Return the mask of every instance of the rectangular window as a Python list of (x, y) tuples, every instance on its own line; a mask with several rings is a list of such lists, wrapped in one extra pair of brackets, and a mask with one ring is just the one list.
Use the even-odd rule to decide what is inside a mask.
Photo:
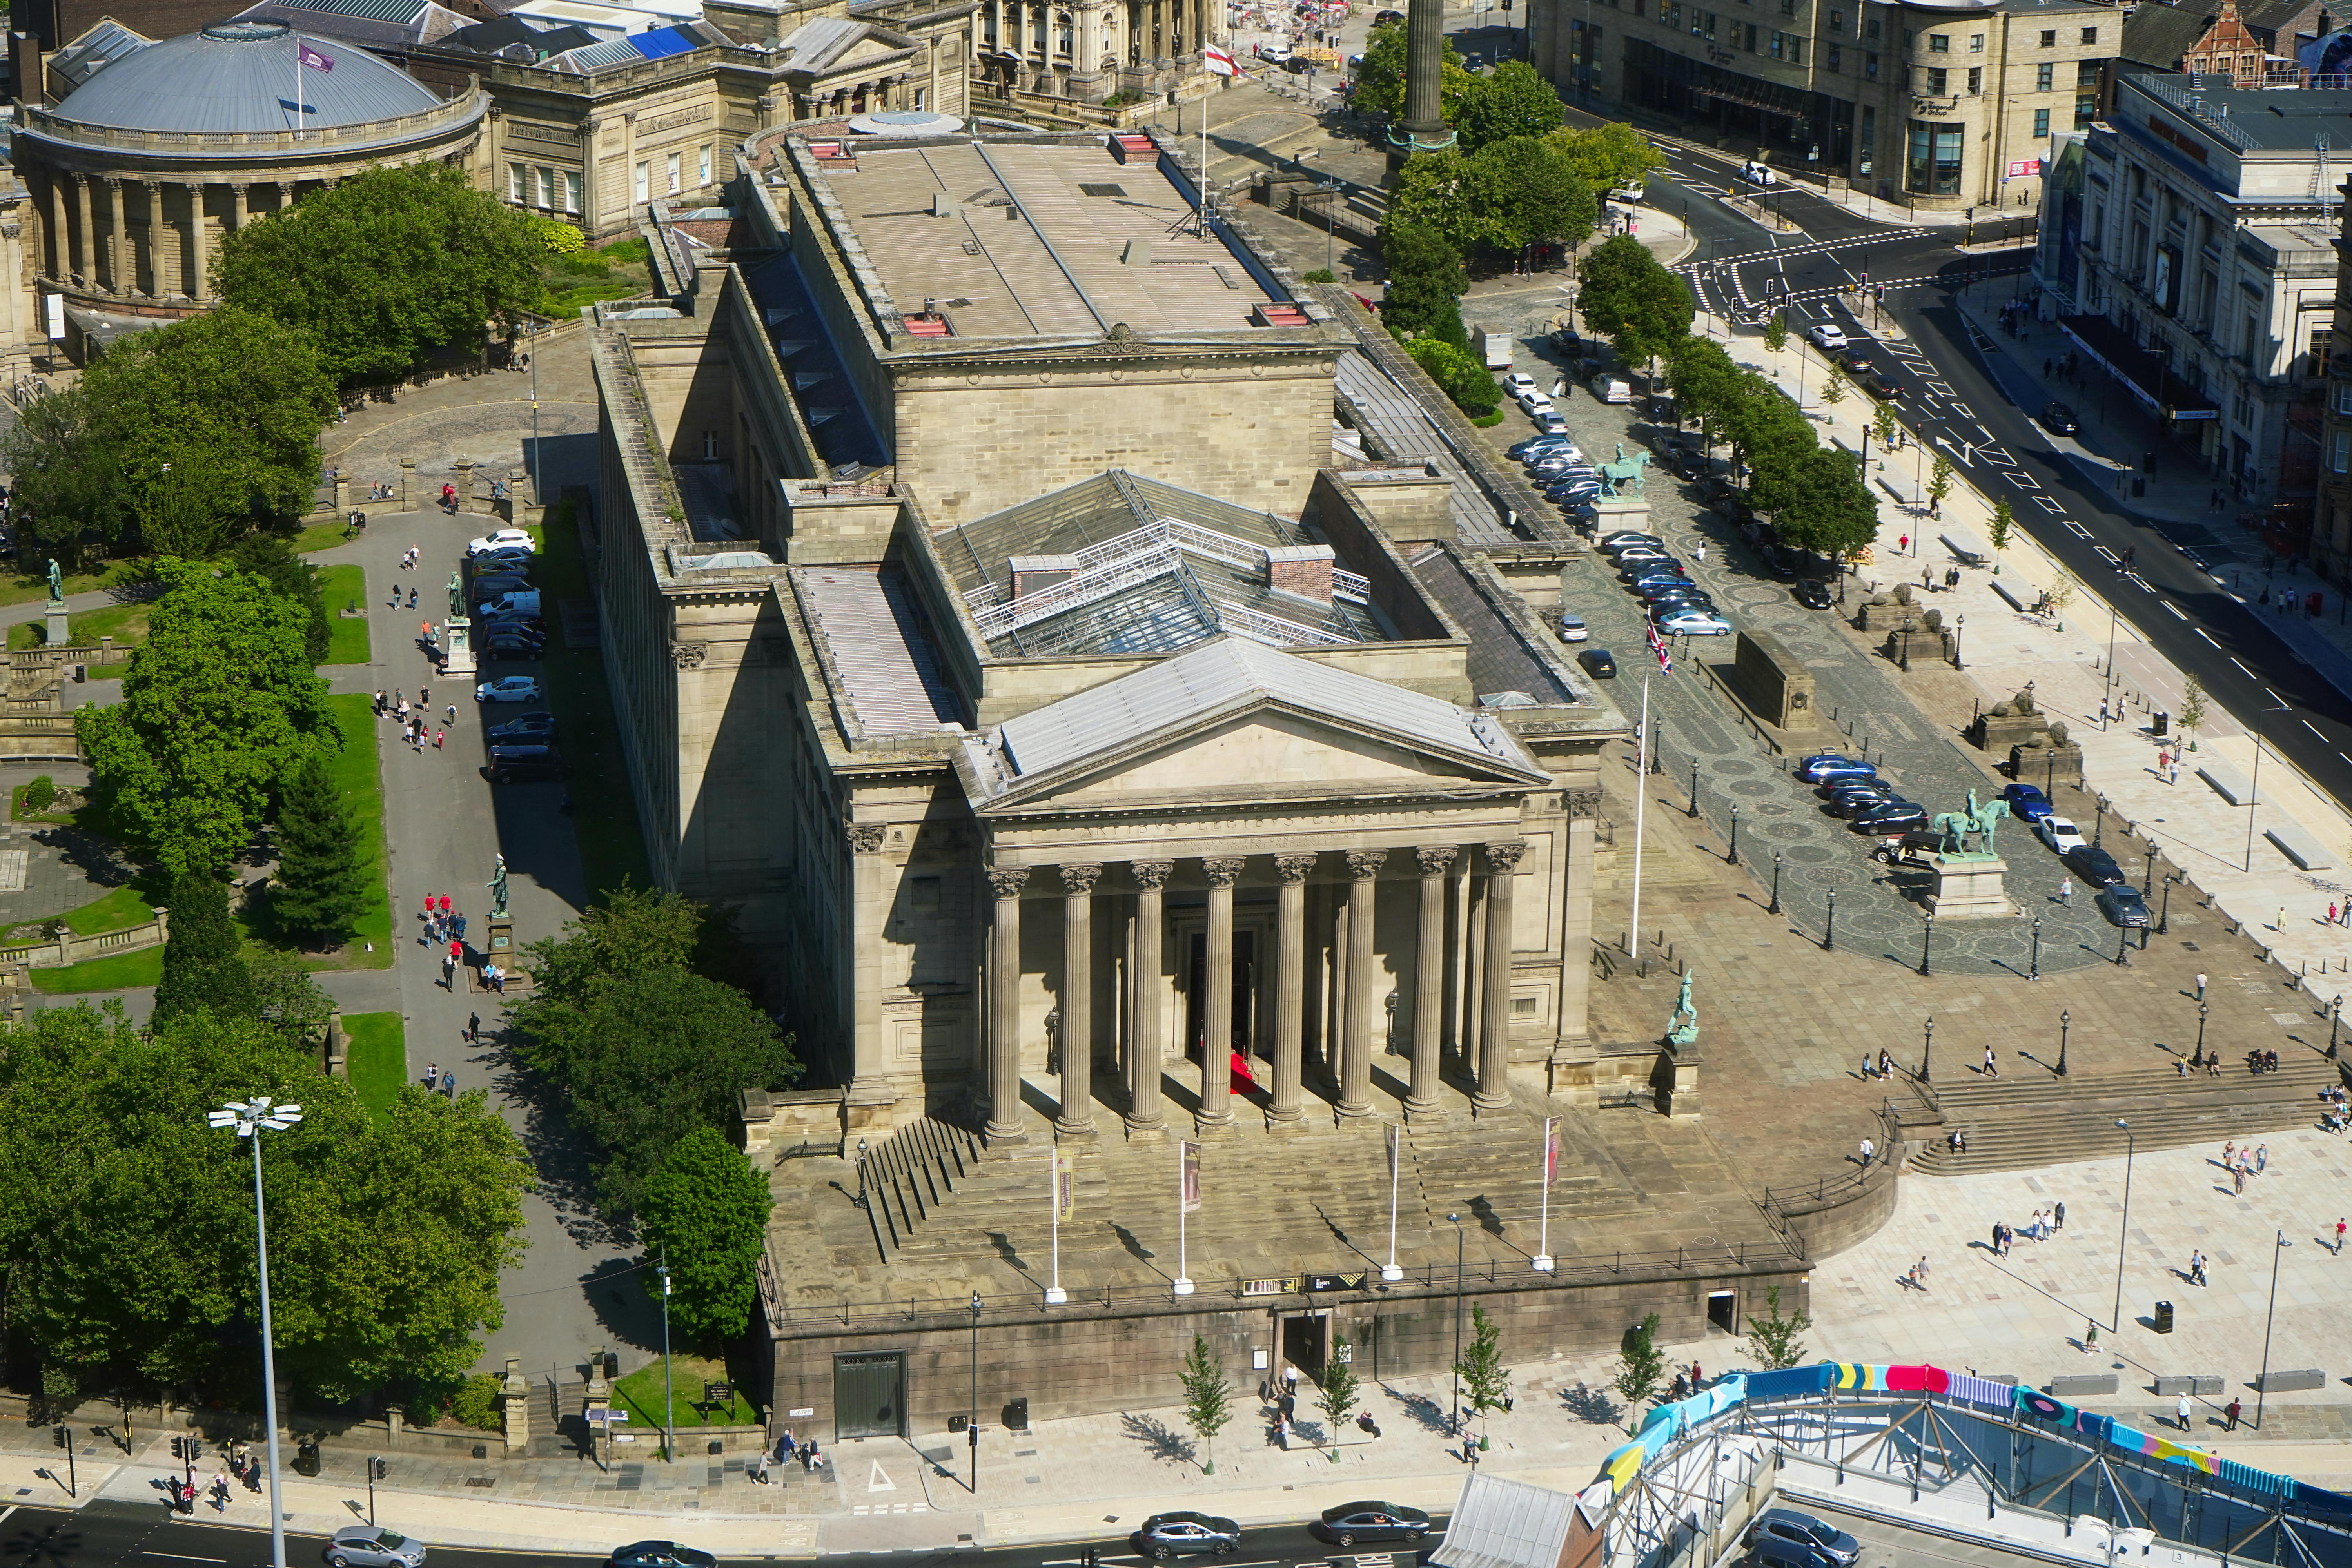
[(1948, 72), (1944, 68), (1926, 68), (1925, 74), (1927, 84), (1926, 92), (1930, 96), (1941, 97), (1947, 95)]
[(534, 205), (551, 209), (558, 204), (556, 171), (551, 167), (539, 168), (538, 192)]
[(1831, 45), (1827, 49), (1826, 69), (1834, 74), (1842, 70), (1842, 49), (1840, 46)]
[(1866, 40), (1872, 42), (1880, 41), (1882, 36), (1880, 20), (1873, 16), (1865, 21), (1864, 34)]
[(1906, 179), (1907, 189), (1914, 194), (1957, 195), (1961, 190), (1963, 129), (1962, 125), (1916, 121), (1910, 121)]
[(1859, 159), (1856, 172), (1859, 176), (1867, 179), (1873, 174), (1875, 142), (1874, 107), (1866, 104), (1860, 107), (1860, 127), (1858, 140)]
[(2338, 430), (2334, 436), (2329, 465), (2332, 472), (2342, 474), (2352, 468), (2352, 431)]
[(2052, 63), (2044, 62), (2037, 65), (2035, 89), (2039, 91), (2049, 91), (2053, 89), (2054, 82), (2054, 67)]
[(2326, 374), (2332, 353), (2332, 328), (2319, 328), (2310, 334), (2309, 350), (2305, 367), (2305, 377), (2317, 380)]
[(711, 183), (712, 166), (712, 146), (705, 143), (699, 150), (698, 158), (698, 185), (707, 186)]
[(675, 152), (667, 154), (665, 165), (666, 194), (674, 195), (680, 193), (681, 187), (680, 154)]
[(2040, 47), (2045, 48), (2054, 47), (2056, 43), (2056, 29), (2048, 29), (2040, 31), (2039, 39)]
[(2080, 61), (2077, 68), (2076, 85), (2078, 89), (2094, 89), (2099, 84), (2101, 68), (2097, 61)]
[(2047, 108), (2034, 110), (2032, 135), (2037, 139), (2047, 138), (2050, 133), (2050, 111)]
[(2091, 124), (2095, 115), (2097, 100), (2095, 94), (2087, 94), (2077, 98), (2073, 129), (2084, 130)]
[(1740, 34), (1740, 44), (1745, 52), (1753, 53), (1758, 52), (1759, 29), (1754, 24), (1742, 25), (1737, 29)]
[(1948, 53), (1948, 37), (1941, 34), (1933, 34), (1928, 36), (1928, 52), (1937, 53)]
[(1828, 30), (1832, 34), (1842, 34), (1844, 29), (1844, 16), (1843, 12), (1832, 10), (1829, 14)]
[(509, 164), (509, 201), (517, 205), (525, 205), (527, 200), (525, 165), (517, 163)]
[(1969, 68), (1968, 73), (1968, 92), (1971, 95), (1978, 95), (1981, 92), (1982, 68)]
[(2352, 382), (2340, 382), (2336, 386), (2334, 395), (2334, 411), (2338, 415), (2352, 416)]
[(563, 210), (568, 214), (577, 215), (580, 211), (581, 174), (573, 171), (565, 171), (562, 175), (563, 184)]
[(1874, 52), (1866, 52), (1864, 61), (1864, 77), (1870, 80), (1877, 80), (1879, 76), (1879, 55)]
[(1785, 17), (1795, 17), (1797, 14), (1797, 0), (1780, 0), (1780, 14)]
[(1969, 52), (1980, 53), (1984, 51), (1986, 35), (1979, 34), (1970, 36)]
[(2082, 28), (2080, 40), (2082, 44), (2086, 46), (2097, 44), (2098, 37), (2098, 28), (2095, 26)]
[(633, 202), (641, 205), (649, 200), (649, 163), (641, 161), (635, 164), (633, 178)]

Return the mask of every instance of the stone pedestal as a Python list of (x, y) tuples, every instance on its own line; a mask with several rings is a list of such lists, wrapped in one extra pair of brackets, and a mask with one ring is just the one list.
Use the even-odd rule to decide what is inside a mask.
[(1938, 853), (1927, 858), (1937, 879), (1937, 890), (1928, 896), (1927, 905), (1938, 921), (2014, 917), (2018, 910), (2007, 896), (2003, 881), (2007, 863), (1998, 857), (1949, 856)]
[(413, 459), (399, 459), (399, 508), (402, 512), (414, 511), (415, 499), (416, 462)]
[(1695, 1042), (1683, 1045), (1666, 1044), (1661, 1052), (1656, 1080), (1661, 1111), (1671, 1119), (1696, 1119), (1701, 1114), (1699, 1089), (1700, 1049)]
[(471, 644), (470, 620), (463, 616), (452, 616), (445, 622), (443, 633), (443, 658), (440, 671), (445, 678), (477, 673), (478, 666)]
[(489, 960), (505, 967), (509, 965), (514, 952), (511, 918), (493, 916), (486, 921), (484, 953)]
[(519, 1357), (510, 1355), (505, 1360), (505, 1373), (501, 1388), (502, 1424), (505, 1447), (508, 1453), (518, 1455), (527, 1452), (530, 1435), (530, 1405), (531, 1391), (528, 1381), (519, 1371)]
[(55, 648), (68, 646), (70, 638), (68, 610), (63, 603), (52, 601), (46, 605), (46, 645)]

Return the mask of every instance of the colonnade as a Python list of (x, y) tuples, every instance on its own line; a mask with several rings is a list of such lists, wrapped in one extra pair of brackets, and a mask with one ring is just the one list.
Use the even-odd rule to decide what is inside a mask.
[[(1019, 984), (1024, 900), (1033, 894), (1061, 898), (1057, 1138), (1094, 1134), (1094, 900), (1107, 867), (1102, 862), (1075, 861), (1047, 866), (1000, 865), (986, 871), (992, 900), (982, 1063), (991, 1142), (1021, 1140), (1022, 1012)], [(1407, 1114), (1428, 1114), (1439, 1109), (1441, 1021), (1444, 1005), (1447, 882), (1466, 852), (1466, 868), (1486, 872), (1479, 976), (1474, 1109), (1489, 1111), (1507, 1105), (1516, 871), (1528, 845), (1516, 840), (1473, 845), (1423, 845), (1410, 849), (1418, 876)], [(1370, 847), (1337, 851), (1346, 865), (1344, 996), (1333, 1071), (1336, 1114), (1343, 1120), (1370, 1117), (1374, 1019), (1381, 1016), (1374, 917), (1378, 881), (1398, 849)], [(1271, 1130), (1302, 1122), (1304, 1036), (1307, 1016), (1307, 890), (1322, 855), (1289, 852), (1271, 857), (1276, 880), (1271, 1079), (1266, 1117)], [(1234, 1119), (1226, 1055), (1233, 1034), (1235, 889), (1249, 861), (1213, 854), (1196, 858), (1206, 885), (1202, 1090), (1196, 1122), (1203, 1132), (1231, 1127)], [(1166, 1131), (1164, 1008), (1148, 994), (1131, 1011), (1122, 1060), (1126, 1131), (1153, 1136)], [(1171, 858), (1120, 862), (1134, 901), (1131, 973), (1148, 987), (1162, 983), (1167, 918), (1164, 889), (1178, 863)]]
[[(49, 279), (121, 295), (205, 302), (210, 299), (209, 275), (214, 235), (207, 222), (209, 182), (50, 171), (45, 175), (43, 213), (48, 241), (41, 260)], [(242, 228), (254, 213), (274, 211), (292, 203), (299, 181), (226, 182), (230, 198), (223, 232)], [(131, 209), (135, 194), (144, 211), (146, 275), (152, 286), (142, 288), (141, 258), (131, 233)], [(108, 229), (105, 245), (100, 244), (93, 186), (102, 186)], [(176, 192), (184, 216), (170, 216), (166, 205)], [(252, 200), (256, 185), (271, 195), (257, 206)], [(167, 236), (178, 242), (166, 247)]]

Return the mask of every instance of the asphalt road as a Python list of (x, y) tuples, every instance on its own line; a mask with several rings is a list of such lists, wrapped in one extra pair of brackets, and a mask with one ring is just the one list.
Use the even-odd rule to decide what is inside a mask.
[[(1973, 327), (1952, 303), (1955, 290), (1969, 282), (2024, 275), (2029, 255), (2023, 248), (1965, 253), (1953, 247), (1954, 230), (1900, 229), (1866, 222), (1847, 208), (1801, 185), (1776, 188), (1773, 203), (1796, 230), (1773, 233), (1719, 202), (1727, 185), (1750, 189), (1737, 178), (1738, 159), (1668, 147), (1668, 169), (1652, 182), (1650, 204), (1682, 215), (1699, 246), (1683, 266), (1703, 302), (1715, 313), (1742, 317), (1758, 307), (1782, 309), (1795, 330), (1823, 321), (1838, 324), (1907, 385), (1895, 411), (1912, 438), (1946, 454), (1990, 500), (2007, 500), (2026, 532), (2113, 605), (2121, 619), (2335, 799), (2352, 801), (2352, 699), (2327, 683), (2258, 616), (2226, 594), (2214, 574), (2262, 563), (2230, 539), (2197, 525), (2150, 524), (2118, 508), (2106, 488), (2052, 449), (2049, 435), (1993, 381)], [(1864, 282), (1886, 285), (1884, 309), (1909, 333), (1909, 342), (1878, 342), (1846, 289)], [(1595, 117), (1571, 110), (1571, 122), (1597, 123)]]
[[(194, 1521), (167, 1518), (160, 1499), (152, 1508), (101, 1500), (78, 1511), (21, 1507), (0, 1511), (0, 1564), (20, 1568), (270, 1568), (270, 1541), (266, 1531), (215, 1524)], [(1231, 1557), (1197, 1559), (1220, 1568), (1417, 1568), (1417, 1553), (1410, 1547), (1339, 1552), (1314, 1539), (1303, 1524), (1245, 1528), (1240, 1551)], [(1145, 1563), (1124, 1536), (1088, 1542), (894, 1552), (896, 1561), (985, 1563), (991, 1568), (1082, 1568), (1084, 1549), (1092, 1545), (1103, 1568), (1142, 1568)], [(551, 1564), (601, 1568), (602, 1559), (582, 1555), (428, 1546), (427, 1568), (509, 1568), (519, 1556)], [(286, 1540), (289, 1568), (308, 1568), (323, 1563), (324, 1538), (289, 1534)], [(835, 1555), (835, 1563), (870, 1562), (873, 1552)], [(772, 1557), (726, 1561), (773, 1562)]]

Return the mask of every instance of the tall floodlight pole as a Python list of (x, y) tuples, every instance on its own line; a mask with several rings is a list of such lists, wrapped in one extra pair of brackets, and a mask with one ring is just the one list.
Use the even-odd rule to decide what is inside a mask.
[(275, 1390), (274, 1354), (267, 1256), (266, 1209), (262, 1173), (259, 1131), (284, 1131), (301, 1121), (302, 1108), (298, 1104), (276, 1104), (269, 1097), (257, 1096), (246, 1102), (233, 1102), (207, 1114), (208, 1125), (215, 1130), (234, 1130), (239, 1138), (250, 1139), (254, 1168), (257, 1265), (264, 1381), (266, 1447), (270, 1489), (272, 1568), (286, 1568), (284, 1514), (280, 1495), (278, 1427)]

